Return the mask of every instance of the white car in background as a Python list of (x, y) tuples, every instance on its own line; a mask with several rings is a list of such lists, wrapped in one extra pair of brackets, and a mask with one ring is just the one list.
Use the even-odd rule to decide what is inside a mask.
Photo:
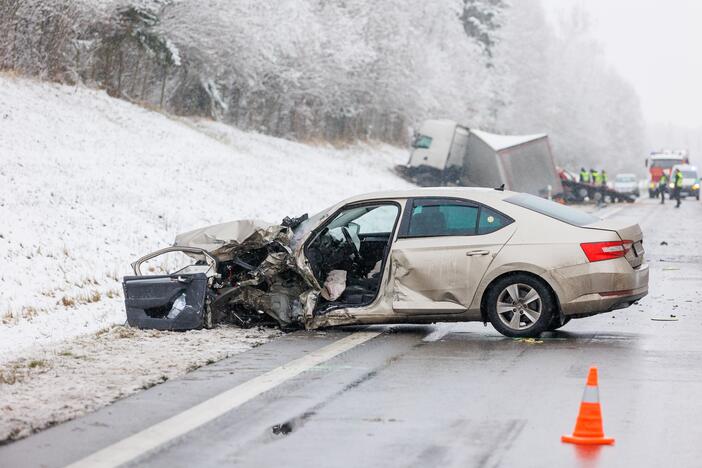
[(635, 195), (636, 197), (640, 197), (640, 192), (638, 180), (635, 174), (631, 173), (621, 173), (616, 175), (613, 184), (613, 189), (620, 193), (629, 194)]

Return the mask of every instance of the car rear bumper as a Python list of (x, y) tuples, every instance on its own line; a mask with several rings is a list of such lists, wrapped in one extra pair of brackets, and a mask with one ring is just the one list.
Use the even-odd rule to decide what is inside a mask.
[(561, 309), (564, 315), (572, 317), (582, 317), (627, 307), (648, 294), (649, 269), (648, 264), (644, 263), (636, 269), (632, 268), (625, 259), (617, 259), (564, 268), (554, 271), (553, 275), (562, 291), (559, 295)]

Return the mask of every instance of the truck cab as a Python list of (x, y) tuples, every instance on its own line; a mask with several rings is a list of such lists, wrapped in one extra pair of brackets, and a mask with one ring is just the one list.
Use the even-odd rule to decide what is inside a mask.
[(649, 173), (649, 198), (657, 198), (659, 194), (659, 182), (664, 172), (667, 177), (671, 177), (673, 166), (684, 164), (689, 164), (689, 159), (686, 151), (666, 151), (664, 152), (653, 152), (646, 161), (646, 165)]

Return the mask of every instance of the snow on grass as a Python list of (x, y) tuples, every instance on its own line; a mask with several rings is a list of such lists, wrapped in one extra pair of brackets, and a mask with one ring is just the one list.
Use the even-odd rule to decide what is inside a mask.
[(258, 218), (272, 221), (322, 209), (346, 197), (369, 191), (408, 186), (389, 169), (406, 160), (406, 151), (395, 147), (365, 145), (346, 149), (312, 146), (245, 132), (218, 123), (180, 119), (154, 112), (85, 88), (43, 83), (0, 74), (0, 362), (18, 358), (32, 347), (48, 345), (125, 321), (120, 278), (130, 273), (129, 264), (143, 254), (171, 244), (176, 233), (211, 224), (242, 218)]
[(281, 333), (272, 329), (244, 330), (224, 325), (213, 330), (176, 333), (137, 330), (115, 325), (126, 322), (120, 277), (131, 273), (129, 264), (141, 255), (172, 244), (176, 233), (233, 219), (256, 218), (272, 221), (316, 211), (357, 193), (409, 185), (390, 172), (392, 165), (406, 161), (406, 151), (387, 146), (358, 146), (346, 149), (312, 146), (240, 131), (215, 122), (180, 119), (150, 111), (92, 90), (44, 83), (0, 74), (0, 393), (0, 440), (19, 437), (100, 407), (126, 395), (262, 343)]
[(0, 442), (24, 437), (35, 431), (73, 418), (106, 405), (118, 399), (178, 376), (194, 369), (247, 350), (280, 335), (281, 331), (269, 329), (242, 329), (231, 326), (221, 326), (212, 330), (189, 331), (184, 333), (143, 330), (117, 326), (96, 334), (77, 338), (51, 351), (46, 350), (29, 358), (20, 359), (5, 363), (0, 369), (0, 386), (2, 393), (0, 404)]

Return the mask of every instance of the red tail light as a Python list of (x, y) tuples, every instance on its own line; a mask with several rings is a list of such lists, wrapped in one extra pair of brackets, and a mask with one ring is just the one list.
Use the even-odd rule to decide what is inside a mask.
[(609, 242), (603, 242), (581, 243), (580, 245), (589, 261), (593, 262), (618, 258), (625, 256), (627, 252), (631, 249), (632, 243), (631, 241), (613, 241)]

